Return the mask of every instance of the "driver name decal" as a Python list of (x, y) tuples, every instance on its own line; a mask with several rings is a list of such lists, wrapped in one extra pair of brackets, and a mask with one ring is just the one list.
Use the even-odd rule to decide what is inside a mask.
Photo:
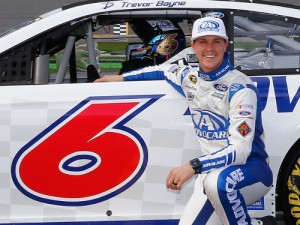
[(124, 1), (123, 3), (122, 1), (122, 8), (132, 8), (149, 7), (153, 6), (160, 7), (169, 7), (167, 8), (183, 6), (186, 4), (186, 1), (157, 1), (156, 3), (152, 2), (141, 2), (133, 3)]
[(121, 193), (135, 183), (145, 170), (148, 158), (148, 151), (145, 142), (138, 133), (125, 124), (160, 98), (160, 94), (150, 96), (129, 96), (107, 97), (91, 97), (83, 101), (60, 118), (27, 144), (16, 154), (12, 164), (12, 178), (17, 188), (25, 195), (37, 201), (55, 205), (76, 206), (88, 205), (103, 201)]

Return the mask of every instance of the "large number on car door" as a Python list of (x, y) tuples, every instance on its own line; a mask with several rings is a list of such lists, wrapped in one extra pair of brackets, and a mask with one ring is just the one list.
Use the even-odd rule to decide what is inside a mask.
[(85, 100), (69, 111), (27, 144), (18, 152), (13, 161), (12, 168), (12, 177), (17, 188), (30, 198), (46, 203), (64, 205), (88, 205), (108, 199), (122, 192), (132, 185), (141, 175), (146, 167), (148, 155), (146, 144), (138, 133), (125, 124), (162, 96), (123, 96), (121, 97), (92, 97)]

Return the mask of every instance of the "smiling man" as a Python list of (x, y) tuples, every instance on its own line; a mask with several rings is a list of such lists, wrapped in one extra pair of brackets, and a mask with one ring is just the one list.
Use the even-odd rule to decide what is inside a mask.
[(195, 187), (194, 192), (187, 205), (180, 221), (180, 225), (200, 225), (204, 224), (215, 225), (224, 224), (229, 225), (248, 224), (257, 225), (276, 224), (275, 218), (270, 216), (258, 219), (250, 218), (248, 213), (247, 206), (261, 199), (271, 188), (273, 176), (268, 163), (268, 155), (265, 150), (263, 130), (261, 115), (261, 105), (257, 90), (251, 80), (244, 74), (235, 69), (230, 63), (226, 50), (228, 46), (228, 39), (223, 21), (219, 18), (205, 17), (195, 21), (192, 32), (191, 45), (199, 61), (199, 67), (192, 67), (188, 65), (167, 64), (149, 67), (139, 70), (126, 73), (121, 76), (106, 76), (97, 80), (97, 82), (106, 81), (124, 81), (165, 79), (186, 97), (194, 124), (195, 132), (199, 142), (199, 157), (171, 170), (166, 180), (166, 187), (175, 190), (180, 190), (186, 181), (196, 175)]

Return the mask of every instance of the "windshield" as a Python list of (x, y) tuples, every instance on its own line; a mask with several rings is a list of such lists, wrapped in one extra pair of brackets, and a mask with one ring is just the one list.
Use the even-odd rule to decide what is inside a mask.
[(15, 32), (15, 31), (20, 29), (33, 23), (40, 19), (41, 18), (33, 18), (35, 19), (31, 19), (24, 22), (16, 26), (1, 34), (0, 33), (0, 38), (1, 38), (11, 33)]

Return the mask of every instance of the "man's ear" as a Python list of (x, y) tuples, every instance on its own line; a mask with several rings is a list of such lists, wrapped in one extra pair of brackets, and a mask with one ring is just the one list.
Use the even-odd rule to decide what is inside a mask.
[(227, 51), (229, 46), (229, 42), (230, 41), (226, 40), (226, 46), (225, 51)]
[(194, 50), (194, 42), (192, 40), (190, 43), (190, 45)]

